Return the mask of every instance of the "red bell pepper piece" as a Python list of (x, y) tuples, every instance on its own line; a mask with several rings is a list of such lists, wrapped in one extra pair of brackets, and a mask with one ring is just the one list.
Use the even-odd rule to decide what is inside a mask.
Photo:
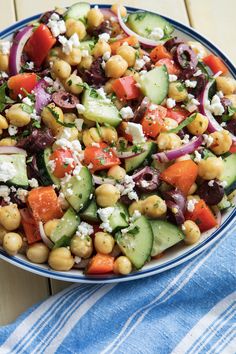
[[(144, 134), (147, 136), (154, 138), (160, 133), (164, 126), (164, 121), (162, 120), (166, 117), (167, 110), (164, 106), (154, 105), (150, 104), (142, 120), (142, 125)], [(157, 108), (155, 108), (151, 109), (153, 105)]]
[(104, 143), (99, 143), (100, 147), (89, 146), (85, 148), (84, 155), (84, 161), (86, 165), (92, 164), (93, 167), (90, 169), (92, 173), (99, 170), (109, 169), (112, 166), (120, 164), (120, 160), (119, 159), (116, 155), (113, 149), (108, 146), (108, 145)]
[(220, 58), (212, 54), (209, 55), (203, 58), (203, 62), (208, 66), (209, 66), (213, 73), (215, 74), (221, 71), (223, 75), (224, 74), (228, 72), (228, 68), (226, 66)]
[(168, 59), (172, 59), (172, 56), (163, 45), (157, 45), (150, 53), (150, 57), (153, 62), (156, 63), (158, 60), (168, 58)]
[(166, 117), (176, 120), (178, 124), (180, 123), (188, 117), (191, 113), (185, 109), (181, 107), (175, 107), (171, 109), (169, 108), (167, 108), (167, 112)]
[(208, 230), (216, 226), (217, 226), (217, 222), (212, 212), (208, 206), (206, 205), (205, 201), (201, 199), (195, 206), (194, 210), (191, 212), (187, 211), (185, 214), (185, 219), (194, 221), (198, 226), (201, 232), (207, 231)]
[(36, 242), (41, 240), (40, 231), (39, 233), (39, 228), (32, 214), (28, 208), (25, 208), (20, 210), (21, 217), (21, 221), (27, 240), (28, 244), (32, 244)]
[(52, 35), (52, 34), (47, 26), (43, 24), (40, 24), (38, 28), (35, 30), (33, 34), (25, 45), (24, 50), (35, 64), (38, 67), (40, 67), (46, 58), (51, 48), (55, 45), (56, 41), (56, 40)]
[(91, 260), (88, 266), (86, 274), (101, 274), (110, 273), (113, 271), (114, 265), (114, 257), (111, 256), (106, 254), (101, 254), (97, 253)]
[(27, 97), (27, 93), (31, 93), (31, 92), (34, 88), (36, 85), (37, 81), (37, 77), (35, 73), (21, 73), (23, 74), (18, 74), (14, 76), (11, 76), (8, 80), (8, 86), (10, 90), (10, 94), (13, 99), (17, 99), (17, 97), (20, 93), (23, 97)]
[(134, 76), (126, 76), (115, 80), (112, 85), (112, 88), (115, 93), (120, 100), (129, 100), (133, 99), (138, 98), (140, 94), (140, 90), (139, 89), (136, 85), (137, 85), (137, 83), (133, 77)]
[[(70, 174), (70, 172), (74, 169), (75, 165), (74, 161), (73, 160), (73, 156), (72, 152), (68, 149), (67, 150), (63, 149), (56, 149), (52, 154), (50, 157), (50, 160), (54, 161), (55, 165), (55, 167), (52, 174), (58, 178), (62, 178), (67, 174), (65, 173)], [(69, 161), (72, 160), (72, 162), (67, 162), (67, 158)]]
[(178, 75), (180, 74), (181, 70), (174, 62), (174, 61), (168, 58), (164, 58), (159, 60), (155, 63), (155, 66), (160, 66), (165, 65), (167, 69), (169, 75), (170, 74), (179, 76)]

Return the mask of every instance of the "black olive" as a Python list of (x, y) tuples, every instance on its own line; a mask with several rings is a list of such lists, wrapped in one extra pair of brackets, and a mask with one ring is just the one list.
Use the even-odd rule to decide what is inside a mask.
[(215, 180), (213, 181), (204, 181), (198, 189), (198, 194), (202, 200), (203, 199), (208, 205), (215, 205), (219, 203), (222, 199), (224, 195), (224, 190), (223, 186), (219, 183), (220, 181)]
[(186, 44), (179, 44), (176, 48), (175, 52), (174, 53), (174, 59), (177, 64), (181, 66), (181, 68), (186, 69), (192, 69), (190, 70), (196, 69), (197, 63), (198, 65), (198, 60), (197, 56), (193, 50)]

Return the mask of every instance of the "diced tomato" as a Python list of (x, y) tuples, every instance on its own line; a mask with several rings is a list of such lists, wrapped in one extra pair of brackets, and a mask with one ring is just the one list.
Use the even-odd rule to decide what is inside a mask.
[(112, 166), (120, 164), (120, 160), (119, 159), (116, 155), (113, 149), (108, 146), (108, 145), (104, 143), (99, 143), (100, 147), (89, 146), (85, 148), (84, 155), (84, 161), (87, 166), (91, 164), (93, 166), (90, 170), (92, 173), (99, 170), (109, 169)]
[(17, 96), (20, 94), (24, 97), (33, 90), (37, 82), (37, 77), (35, 73), (21, 73), (23, 74), (18, 74), (14, 76), (11, 76), (8, 80), (8, 86), (11, 92), (10, 95), (13, 99), (17, 99)]
[(167, 108), (167, 112), (166, 117), (176, 120), (178, 124), (180, 123), (188, 117), (191, 113), (185, 109), (181, 107), (175, 107), (171, 109)]
[(173, 75), (177, 75), (178, 76), (180, 74), (181, 70), (174, 62), (174, 61), (168, 58), (158, 60), (155, 64), (155, 66), (159, 66), (166, 65), (166, 66), (168, 73), (169, 74)]
[(134, 76), (126, 76), (115, 80), (112, 85), (112, 88), (117, 96), (120, 100), (129, 100), (137, 98), (140, 94), (140, 90), (139, 89), (136, 85), (137, 83), (133, 77)]
[(168, 52), (166, 48), (162, 45), (158, 45), (150, 52), (150, 56), (151, 60), (155, 63), (159, 60), (167, 58), (170, 59), (172, 59), (172, 56), (170, 52)]
[(223, 75), (224, 74), (228, 72), (228, 68), (226, 66), (220, 58), (212, 54), (209, 55), (203, 58), (203, 62), (208, 66), (209, 66), (213, 73), (215, 74), (221, 71)]
[(130, 46), (136, 46), (138, 44), (138, 40), (136, 36), (128, 36), (130, 37), (126, 37), (122, 39), (116, 41), (112, 43), (109, 43), (111, 48), (112, 54), (116, 54), (117, 49), (124, 43), (126, 42)]
[(72, 152), (68, 149), (67, 150), (61, 149), (56, 149), (52, 154), (50, 157), (50, 160), (55, 162), (55, 167), (53, 171), (53, 175), (54, 175), (58, 178), (63, 178), (66, 174), (67, 173), (68, 174), (74, 169), (75, 165)]
[(43, 24), (40, 24), (38, 28), (35, 30), (33, 34), (25, 45), (24, 50), (37, 67), (40, 67), (46, 58), (50, 50), (54, 45), (56, 43), (56, 39), (52, 36), (52, 34), (47, 26)]
[(28, 204), (32, 212), (33, 216), (36, 221), (36, 222), (41, 221), (46, 222), (52, 219), (56, 218), (60, 218), (64, 215), (63, 214), (62, 210), (59, 204), (58, 198), (55, 191), (52, 186), (49, 186), (45, 187), (39, 187), (31, 190), (28, 195)]
[(40, 231), (39, 233), (39, 228), (32, 214), (28, 208), (23, 208), (25, 209), (20, 209), (21, 218), (21, 222), (27, 239), (28, 244), (32, 244), (36, 242), (41, 240)]
[(201, 199), (197, 204), (195, 204), (194, 210), (191, 212), (187, 211), (185, 214), (185, 219), (194, 221), (199, 227), (200, 231), (203, 232), (208, 230), (216, 226), (217, 226), (217, 221), (209, 207), (206, 205), (205, 201)]
[(231, 153), (236, 153), (236, 145), (234, 144), (232, 144), (229, 151)]
[(197, 177), (198, 173), (198, 167), (196, 163), (195, 163), (191, 160), (186, 160), (182, 161), (176, 162), (170, 166), (161, 173), (160, 178), (167, 183), (172, 185), (176, 187), (183, 192), (183, 194), (187, 195), (190, 188), (195, 181)]
[(118, 129), (119, 136), (121, 136), (129, 142), (133, 143), (131, 142), (133, 142), (133, 138), (131, 134), (126, 133), (127, 126), (128, 126), (127, 122), (121, 122), (118, 128)]
[[(163, 120), (166, 116), (167, 110), (165, 107), (151, 104), (145, 114), (144, 119), (143, 117), (142, 122), (143, 132), (148, 136), (154, 138), (160, 133), (164, 126), (164, 124)], [(151, 109), (153, 105), (156, 108)]]
[(91, 260), (88, 266), (86, 274), (101, 274), (110, 273), (113, 271), (114, 265), (114, 257), (111, 256), (106, 254), (101, 254), (97, 253)]

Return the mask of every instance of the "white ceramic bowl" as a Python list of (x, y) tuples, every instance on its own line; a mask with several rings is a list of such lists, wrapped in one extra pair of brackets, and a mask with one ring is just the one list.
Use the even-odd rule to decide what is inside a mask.
[[(65, 281), (87, 283), (107, 283), (128, 281), (145, 277), (156, 274), (177, 266), (195, 256), (207, 248), (212, 246), (212, 244), (230, 230), (236, 219), (236, 208), (234, 207), (227, 211), (223, 216), (221, 226), (217, 229), (212, 229), (202, 235), (200, 242), (191, 246), (186, 246), (183, 242), (171, 248), (165, 252), (164, 256), (157, 260), (153, 260), (144, 266), (142, 269), (127, 276), (104, 275), (100, 276), (86, 276), (81, 271), (74, 269), (67, 272), (60, 272), (52, 270), (46, 265), (39, 265), (29, 262), (24, 256), (20, 255), (13, 257), (8, 256), (0, 246), (0, 257), (8, 262), (28, 271), (47, 277)], [(222, 58), (222, 59), (227, 66), (231, 75), (236, 79), (236, 68), (223, 52), (219, 49), (203, 36), (194, 30), (176, 21), (169, 18), (166, 18), (175, 28), (176, 35), (181, 35), (181, 37), (189, 40), (192, 39), (201, 42), (209, 52), (213, 53)], [(7, 38), (11, 38), (14, 32), (25, 26), (29, 23), (37, 19), (41, 15), (36, 15), (34, 16), (20, 21), (0, 32), (0, 39)], [(133, 12), (138, 10), (137, 8), (127, 7), (128, 12)], [(109, 8), (111, 5), (99, 5), (100, 8)]]

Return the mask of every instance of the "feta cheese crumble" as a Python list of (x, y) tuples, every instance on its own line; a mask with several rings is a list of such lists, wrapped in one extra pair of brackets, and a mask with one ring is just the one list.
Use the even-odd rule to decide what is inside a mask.
[(78, 48), (80, 44), (79, 38), (77, 34), (78, 33), (74, 33), (68, 40), (65, 36), (59, 36), (58, 39), (59, 41), (62, 45), (62, 51), (67, 55), (68, 55), (72, 52), (73, 48)]
[(195, 88), (197, 84), (197, 81), (185, 80), (185, 86), (191, 88)]
[(138, 200), (138, 196), (136, 192), (134, 190), (135, 186), (135, 182), (133, 180), (131, 176), (127, 175), (126, 175), (122, 181), (120, 183), (116, 184), (116, 186), (119, 190), (122, 196), (127, 195), (130, 200)]
[(196, 162), (200, 162), (202, 159), (201, 155), (197, 150), (195, 151), (194, 152), (195, 157), (194, 160)]
[(79, 114), (83, 114), (85, 111), (85, 106), (81, 104), (76, 104), (76, 108)]
[(8, 41), (1, 41), (0, 44), (0, 52), (4, 55), (8, 55), (10, 52), (11, 43)]
[(212, 136), (205, 134), (203, 134), (203, 136), (204, 142), (207, 147), (210, 147), (212, 144), (214, 140)]
[(100, 226), (102, 229), (108, 232), (112, 232), (112, 229), (109, 223), (109, 219), (113, 212), (114, 212), (115, 208), (113, 207), (107, 207), (105, 208), (99, 208), (97, 212), (99, 216), (102, 221), (102, 224)]
[(2, 162), (4, 163), (0, 164), (0, 180), (1, 182), (5, 182), (9, 180), (10, 180), (17, 175), (17, 171), (12, 163), (8, 162)]
[(8, 128), (8, 132), (10, 136), (15, 136), (16, 135), (18, 131), (18, 127), (11, 124), (10, 124)]
[(66, 26), (64, 20), (60, 20), (59, 14), (53, 13), (50, 18), (47, 24), (47, 25), (50, 29), (54, 37), (58, 37), (60, 34), (64, 34), (66, 31)]
[(84, 120), (79, 118), (77, 119), (75, 119), (75, 125), (79, 132), (83, 131), (82, 130), (82, 128), (84, 121)]
[(127, 106), (128, 107), (123, 107), (120, 111), (121, 117), (124, 119), (130, 119), (134, 117), (134, 115), (133, 111), (131, 107)]
[(47, 164), (47, 166), (50, 170), (52, 173), (53, 173), (56, 167), (56, 163), (55, 160), (49, 160)]
[(197, 200), (193, 199), (189, 200), (187, 202), (187, 209), (189, 212), (193, 212), (195, 208), (195, 206), (198, 202)]
[(151, 32), (149, 36), (150, 39), (157, 40), (157, 41), (163, 38), (164, 36), (164, 32), (161, 28), (157, 27), (155, 27)]
[(169, 74), (169, 82), (172, 82), (177, 81), (178, 77), (177, 76), (173, 74)]
[(102, 41), (108, 42), (110, 38), (110, 35), (107, 33), (103, 33), (99, 35), (99, 40)]
[(202, 73), (203, 72), (199, 69), (192, 75), (195, 77), (197, 77), (201, 75)]
[(16, 194), (18, 198), (19, 199), (24, 203), (26, 202), (26, 198), (28, 194), (28, 191), (24, 189), (20, 188), (18, 188), (16, 192)]
[(214, 186), (214, 182), (216, 181), (212, 180), (211, 180), (208, 182), (208, 186), (213, 187)]
[(76, 237), (77, 236), (83, 239), (87, 236), (89, 236), (94, 233), (94, 231), (93, 227), (89, 224), (85, 222), (81, 222), (77, 229), (76, 233)]
[(211, 112), (212, 113), (217, 116), (219, 116), (223, 114), (224, 112), (224, 107), (221, 102), (220, 98), (217, 94), (215, 95), (214, 95), (209, 106), (209, 108)]
[(146, 64), (145, 60), (139, 58), (137, 59), (136, 59), (135, 63), (134, 68), (136, 71), (140, 71), (145, 65)]
[(2, 197), (3, 198), (5, 202), (9, 203), (10, 202), (10, 198), (9, 196), (11, 191), (9, 187), (7, 186), (1, 185), (0, 188), (0, 197)]
[(146, 139), (144, 135), (142, 125), (137, 123), (129, 122), (127, 123), (127, 127), (125, 131), (126, 133), (131, 135), (133, 140), (133, 145), (143, 143), (147, 140)]
[(108, 51), (104, 53), (102, 57), (104, 61), (107, 61), (110, 57), (111, 55), (112, 54)]
[(29, 179), (29, 184), (31, 188), (37, 188), (39, 185), (37, 179), (33, 178), (31, 179)]
[(28, 105), (31, 106), (33, 105), (33, 103), (29, 97), (24, 97), (22, 100), (23, 103)]
[(175, 100), (171, 98), (167, 98), (166, 102), (167, 108), (172, 108), (176, 106), (176, 101)]

